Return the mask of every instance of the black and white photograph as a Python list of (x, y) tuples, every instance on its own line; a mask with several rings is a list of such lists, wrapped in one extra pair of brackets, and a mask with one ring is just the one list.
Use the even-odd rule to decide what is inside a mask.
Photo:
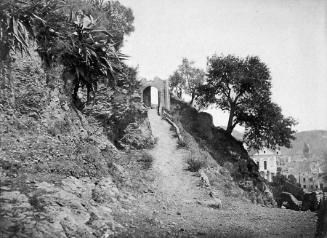
[(0, 238), (259, 238), (327, 238), (327, 0), (34, 0), (0, 0)]

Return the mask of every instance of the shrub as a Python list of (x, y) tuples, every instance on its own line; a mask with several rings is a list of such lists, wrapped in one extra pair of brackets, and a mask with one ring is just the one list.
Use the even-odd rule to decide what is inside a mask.
[(183, 140), (178, 140), (177, 144), (177, 148), (183, 148), (187, 146), (187, 143)]
[(45, 210), (44, 206), (42, 202), (42, 199), (41, 201), (37, 194), (32, 195), (34, 196), (29, 197), (29, 202), (32, 207), (37, 211), (42, 212)]
[(205, 166), (205, 161), (201, 160), (202, 159), (195, 158), (191, 155), (188, 159), (187, 162), (188, 166), (188, 170), (192, 172), (197, 172), (202, 168)]
[(140, 158), (136, 161), (141, 162), (143, 163), (143, 167), (144, 169), (148, 169), (152, 166), (153, 162), (153, 158), (152, 155), (146, 152), (143, 152), (140, 157)]

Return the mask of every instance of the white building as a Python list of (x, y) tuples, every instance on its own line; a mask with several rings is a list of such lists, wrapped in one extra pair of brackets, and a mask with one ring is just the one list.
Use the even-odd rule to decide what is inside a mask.
[(270, 182), (272, 182), (272, 177), (276, 175), (277, 173), (277, 156), (279, 153), (280, 152), (275, 152), (265, 149), (261, 151), (252, 155), (252, 158), (258, 166), (260, 174), (267, 180)]

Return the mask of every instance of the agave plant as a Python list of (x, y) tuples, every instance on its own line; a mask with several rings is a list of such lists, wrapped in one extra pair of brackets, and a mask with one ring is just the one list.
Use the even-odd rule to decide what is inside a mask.
[(40, 2), (32, 1), (33, 2), (28, 1), (16, 0), (3, 0), (0, 4), (0, 59), (5, 60), (9, 57), (10, 51), (16, 51), (18, 50), (22, 53), (28, 53), (28, 37), (34, 37), (33, 25), (33, 21), (37, 19), (41, 21), (43, 20), (35, 14), (40, 6)]
[(109, 86), (115, 86), (115, 75), (121, 71), (122, 66), (121, 61), (126, 57), (116, 50), (112, 41), (112, 38), (109, 32), (97, 28), (91, 17), (88, 21), (76, 21), (72, 24), (70, 24), (71, 28), (75, 30), (67, 35), (66, 47), (61, 52), (59, 56), (59, 60), (65, 67), (65, 69), (75, 76), (74, 81), (73, 99), (77, 99), (77, 93), (80, 88), (85, 86), (87, 90), (87, 100), (90, 101), (91, 95), (95, 93), (99, 80), (103, 80)]
[(108, 32), (99, 28), (94, 19), (81, 11), (75, 22), (71, 17), (65, 15), (63, 7), (68, 5), (64, 0), (3, 0), (0, 4), (0, 51), (1, 71), (5, 61), (10, 69), (10, 52), (20, 51), (21, 53), (28, 52), (28, 40), (31, 38), (36, 40), (38, 46), (37, 50), (44, 64), (45, 68), (50, 68), (53, 63), (62, 64), (66, 70), (73, 76), (73, 90), (72, 95), (76, 100), (78, 90), (82, 87), (86, 87), (88, 102), (96, 90), (99, 79), (111, 86), (115, 86), (115, 74), (122, 72), (122, 65), (121, 60), (125, 58), (118, 50), (115, 46), (112, 35)]
[[(14, 97), (12, 88), (11, 71), (11, 63), (12, 61), (11, 52), (15, 52), (18, 51), (22, 53), (29, 53), (28, 48), (28, 39), (34, 37), (33, 22), (42, 20), (36, 13), (38, 9), (42, 6), (41, 1), (15, 0), (2, 0), (0, 3), (0, 78), (2, 82), (2, 88), (5, 88), (9, 86), (9, 90), (11, 91), (11, 96), (10, 98), (13, 103)], [(8, 80), (10, 85), (6, 82)]]

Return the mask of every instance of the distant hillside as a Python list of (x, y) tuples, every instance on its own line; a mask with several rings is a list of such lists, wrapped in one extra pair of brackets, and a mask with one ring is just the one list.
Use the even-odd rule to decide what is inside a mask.
[(305, 131), (297, 133), (295, 134), (296, 138), (293, 142), (292, 144), (292, 148), (284, 148), (286, 147), (281, 148), (282, 155), (283, 154), (292, 155), (299, 154), (303, 153), (304, 144), (306, 143), (309, 145), (310, 151), (311, 153), (320, 157), (321, 157), (325, 154), (327, 154), (327, 131), (323, 130), (312, 130), (310, 131)]

